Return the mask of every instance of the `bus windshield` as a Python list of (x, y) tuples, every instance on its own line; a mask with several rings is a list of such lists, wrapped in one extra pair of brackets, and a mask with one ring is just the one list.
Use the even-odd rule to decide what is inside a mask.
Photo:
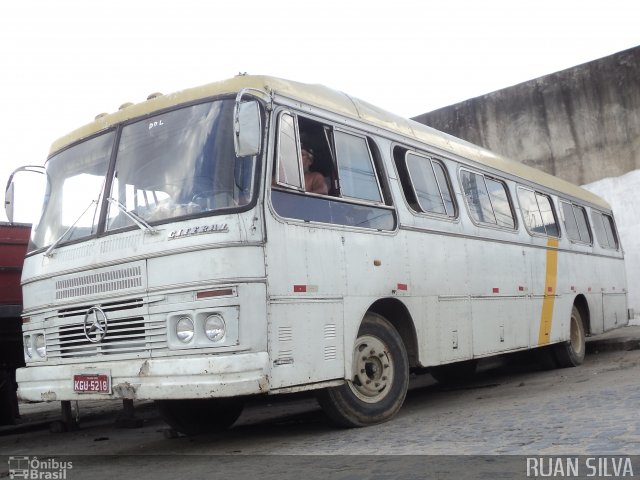
[[(232, 117), (234, 104), (233, 100), (221, 100), (181, 108), (125, 125), (118, 136), (112, 131), (80, 143), (52, 157), (47, 163), (48, 183), (42, 217), (34, 229), (31, 250), (43, 248), (62, 238), (60, 244), (84, 238), (103, 230), (112, 231), (133, 227), (135, 222), (124, 210), (149, 223), (164, 223), (186, 216), (195, 216), (232, 211), (251, 202), (255, 175), (255, 157), (235, 158)], [(106, 218), (101, 221), (100, 216), (102, 201), (108, 204)], [(113, 176), (105, 181), (108, 170), (113, 172)], [(109, 168), (111, 161), (115, 161), (113, 168)], [(112, 155), (114, 147), (117, 153)]]

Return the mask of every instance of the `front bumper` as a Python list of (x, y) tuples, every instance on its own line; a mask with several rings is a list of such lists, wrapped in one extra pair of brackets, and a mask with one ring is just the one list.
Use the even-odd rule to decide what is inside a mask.
[[(268, 352), (212, 356), (129, 360), (105, 362), (84, 366), (80, 365), (34, 366), (17, 369), (18, 395), (21, 399), (32, 401), (115, 399), (125, 398), (129, 399), (150, 400), (227, 397), (265, 393), (268, 393)], [(112, 389), (111, 394), (95, 393), (74, 393), (74, 373), (110, 372)]]

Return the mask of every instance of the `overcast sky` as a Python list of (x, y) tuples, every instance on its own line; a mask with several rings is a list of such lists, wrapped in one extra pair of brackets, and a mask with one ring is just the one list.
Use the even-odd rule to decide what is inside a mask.
[(115, 111), (121, 103), (143, 101), (151, 91), (167, 93), (233, 76), (239, 72), (272, 75), (305, 82), (318, 83), (343, 91), (403, 116), (413, 116), (640, 45), (640, 3), (636, 0), (481, 0), (423, 0), (419, 1), (327, 0), (316, 2), (277, 0), (222, 1), (204, 0), (112, 0), (104, 3), (85, 0), (10, 0), (0, 5), (0, 104), (1, 108), (0, 181), (3, 190), (10, 171), (21, 165), (43, 163), (53, 140), (92, 120), (98, 113)]

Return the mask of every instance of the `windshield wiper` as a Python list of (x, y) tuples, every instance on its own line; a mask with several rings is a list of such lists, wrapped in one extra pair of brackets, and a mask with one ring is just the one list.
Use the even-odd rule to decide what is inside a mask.
[(74, 229), (76, 225), (85, 214), (93, 205), (99, 203), (94, 198), (87, 207), (77, 218), (69, 228), (54, 242), (50, 246), (46, 251), (44, 255), (47, 257), (53, 257), (53, 251), (67, 235), (72, 229)]
[(146, 233), (153, 234), (160, 233), (152, 227), (143, 219), (134, 213), (127, 210), (125, 206), (115, 199), (109, 196), (106, 200), (110, 203), (115, 205), (128, 217), (142, 230)]

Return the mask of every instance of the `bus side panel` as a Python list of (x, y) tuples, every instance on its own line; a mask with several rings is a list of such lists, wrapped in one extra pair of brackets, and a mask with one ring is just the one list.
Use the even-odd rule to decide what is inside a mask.
[(283, 388), (344, 377), (343, 317), (344, 273), (344, 232), (338, 229), (313, 227), (296, 221), (282, 221), (267, 213), (268, 241), (265, 248), (267, 272), (269, 313), (268, 318), (268, 347), (271, 361), (270, 384), (272, 389)]
[(469, 359), (473, 357), (473, 333), (471, 319), (471, 303), (469, 296), (443, 296), (439, 298), (437, 319), (440, 320), (436, 326), (438, 333), (439, 357), (436, 362), (430, 362), (433, 364), (446, 363), (465, 360)]
[[(426, 340), (422, 344), (426, 347), (421, 350), (421, 359), (424, 365), (435, 365), (473, 358), (473, 335), (471, 305), (469, 294), (467, 242), (464, 238), (442, 234), (409, 232), (408, 236), (411, 274), (411, 285), (415, 295), (423, 296), (429, 300), (434, 299), (435, 307), (416, 312), (416, 319), (420, 319), (419, 323), (424, 326)], [(459, 227), (435, 220), (431, 220), (436, 226), (455, 229)], [(429, 342), (437, 338), (436, 348)], [(427, 219), (418, 219), (426, 223)]]
[(343, 377), (343, 345), (342, 302), (327, 300), (282, 300), (270, 303), (269, 324), (269, 352), (271, 361), (270, 382), (271, 389), (275, 389), (329, 380)]
[(626, 294), (621, 292), (622, 293), (603, 293), (603, 305), (604, 327), (605, 331), (623, 326), (627, 324), (627, 299)]
[(485, 242), (469, 240), (470, 256), (468, 276), (471, 287), (474, 355), (479, 356), (505, 351), (529, 347), (529, 328), (531, 315), (526, 290), (527, 282), (525, 258), (523, 248), (516, 245), (499, 243), (494, 241)]

